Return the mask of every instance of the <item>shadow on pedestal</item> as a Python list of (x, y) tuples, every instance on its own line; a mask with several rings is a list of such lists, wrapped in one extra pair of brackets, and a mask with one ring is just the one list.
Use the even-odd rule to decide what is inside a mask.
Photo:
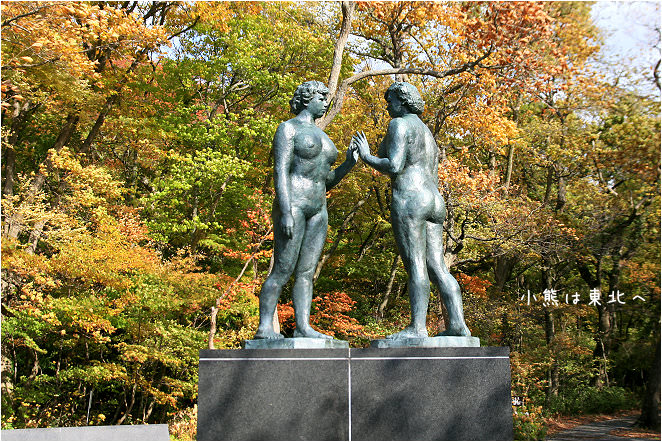
[(413, 338), (389, 339), (372, 340), (370, 346), (373, 348), (459, 348), (480, 347), (480, 339), (476, 337), (454, 336), (435, 336), (437, 337)]
[(509, 348), (483, 347), (479, 348), (436, 348), (380, 349), (376, 348), (352, 350), (352, 440), (513, 440), (513, 428), (511, 406)]
[(198, 427), (197, 440), (346, 440), (349, 434), (348, 425), (348, 349), (298, 350), (204, 350), (200, 351), (198, 415)]
[(243, 350), (204, 350), (200, 351), (198, 418), (198, 440), (351, 440), (376, 440), (512, 440), (513, 432), (510, 393), (509, 349), (494, 347), (458, 348), (410, 348)]

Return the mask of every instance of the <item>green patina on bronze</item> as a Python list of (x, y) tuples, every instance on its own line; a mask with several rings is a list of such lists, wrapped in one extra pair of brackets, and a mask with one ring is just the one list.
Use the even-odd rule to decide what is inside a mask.
[(465, 323), (459, 284), (449, 272), (444, 260), (443, 241), (443, 225), (446, 214), (445, 202), (438, 189), (438, 167), (439, 151), (432, 134), (419, 117), (423, 110), (424, 103), (417, 89), (409, 83), (397, 82), (390, 86), (386, 92), (387, 110), (392, 119), (389, 124), (387, 132), (378, 150), (378, 157), (371, 155), (365, 134), (359, 133), (353, 137), (350, 148), (356, 147), (362, 160), (378, 171), (390, 176), (392, 185), (391, 221), (396, 242), (408, 276), (408, 288), (411, 312), (411, 323), (402, 331), (389, 336), (388, 339), (427, 338), (426, 319), (430, 293), (430, 280), (438, 287), (447, 310), (449, 322), (447, 329), (439, 336), (470, 336), (470, 332)]
[(326, 239), (328, 224), (326, 192), (337, 184), (357, 162), (357, 153), (348, 148), (345, 161), (337, 168), (330, 170), (338, 155), (338, 150), (328, 136), (315, 125), (315, 120), (324, 115), (327, 109), (327, 99), (328, 89), (321, 82), (309, 81), (299, 86), (290, 102), (295, 117), (279, 125), (273, 140), (274, 164), (274, 179), (276, 194), (272, 212), (274, 228), (274, 265), (260, 292), (260, 323), (254, 339), (280, 339), (284, 336), (274, 330), (272, 318), (283, 287), (294, 273), (295, 279), (292, 296), (296, 323), (294, 337), (333, 339), (332, 337), (315, 331), (309, 324), (314, 272)]

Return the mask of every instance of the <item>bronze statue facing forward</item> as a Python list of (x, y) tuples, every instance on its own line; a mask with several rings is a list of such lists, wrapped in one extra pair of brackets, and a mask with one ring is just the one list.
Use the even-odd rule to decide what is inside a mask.
[(338, 183), (357, 162), (357, 153), (348, 148), (345, 161), (335, 170), (330, 170), (338, 155), (338, 150), (326, 134), (315, 125), (315, 120), (326, 114), (328, 89), (322, 82), (308, 81), (299, 86), (290, 102), (290, 107), (295, 117), (279, 125), (273, 139), (274, 163), (274, 179), (276, 195), (272, 212), (274, 228), (274, 267), (263, 286), (259, 297), (260, 323), (254, 339), (280, 339), (284, 336), (275, 331), (272, 320), (283, 287), (294, 272), (293, 303), (296, 325), (294, 337), (333, 339), (332, 337), (315, 331), (309, 324), (314, 272), (326, 239), (328, 223), (326, 192)]
[(443, 257), (443, 224), (446, 214), (445, 202), (438, 189), (438, 163), (439, 151), (432, 134), (419, 117), (423, 110), (424, 103), (417, 89), (409, 83), (395, 82), (386, 92), (387, 110), (391, 118), (386, 135), (379, 148), (377, 157), (371, 155), (366, 136), (362, 133), (357, 133), (350, 144), (350, 149), (356, 147), (362, 160), (378, 171), (390, 176), (392, 185), (391, 221), (397, 246), (407, 272), (411, 314), (411, 323), (403, 330), (386, 338), (390, 339), (427, 338), (426, 319), (430, 293), (430, 279), (438, 287), (448, 312), (449, 322), (447, 329), (437, 336), (471, 336), (464, 319), (460, 287), (448, 270)]

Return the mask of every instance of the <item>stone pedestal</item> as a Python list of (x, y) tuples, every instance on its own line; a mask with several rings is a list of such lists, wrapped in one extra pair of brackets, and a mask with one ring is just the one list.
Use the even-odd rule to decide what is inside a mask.
[(510, 381), (509, 349), (500, 347), (483, 347), (479, 348), (429, 348), (353, 349), (351, 358), (352, 388), (352, 440), (512, 440), (513, 434)]
[(151, 424), (149, 425), (122, 425), (100, 426), (68, 427), (39, 428), (29, 429), (1, 430), (0, 439), (10, 441), (131, 441), (170, 441), (168, 426), (167, 424)]
[(480, 347), (480, 339), (476, 337), (452, 336), (434, 336), (436, 337), (416, 338), (392, 339), (383, 339), (371, 341), (371, 347), (376, 348), (426, 348), (473, 347)]
[(268, 349), (241, 350), (201, 350), (199, 370), (198, 423), (197, 440), (347, 440), (349, 433), (348, 361), (349, 349), (326, 349), (320, 350), (288, 349), (284, 350)]
[(329, 348), (342, 349), (348, 349), (349, 345), (347, 341), (332, 339), (310, 338), (285, 338), (281, 339), (262, 339), (248, 340), (244, 341), (244, 348), (247, 349), (325, 349)]
[(410, 348), (243, 350), (201, 350), (200, 355), (198, 417), (198, 440), (512, 440), (513, 434), (511, 410), (509, 348), (481, 347), (475, 348)]

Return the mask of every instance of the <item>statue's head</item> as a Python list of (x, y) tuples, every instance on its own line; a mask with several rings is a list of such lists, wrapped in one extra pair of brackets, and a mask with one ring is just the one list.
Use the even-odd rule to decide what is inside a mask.
[(327, 95), (329, 91), (327, 87), (322, 82), (316, 81), (307, 81), (297, 87), (290, 102), (290, 108), (291, 112), (297, 115), (304, 109), (306, 108), (309, 102), (315, 94)]
[(423, 112), (425, 104), (416, 87), (406, 82), (395, 82), (386, 90), (384, 97), (388, 100), (389, 93), (394, 93), (410, 111), (412, 113), (419, 115)]

